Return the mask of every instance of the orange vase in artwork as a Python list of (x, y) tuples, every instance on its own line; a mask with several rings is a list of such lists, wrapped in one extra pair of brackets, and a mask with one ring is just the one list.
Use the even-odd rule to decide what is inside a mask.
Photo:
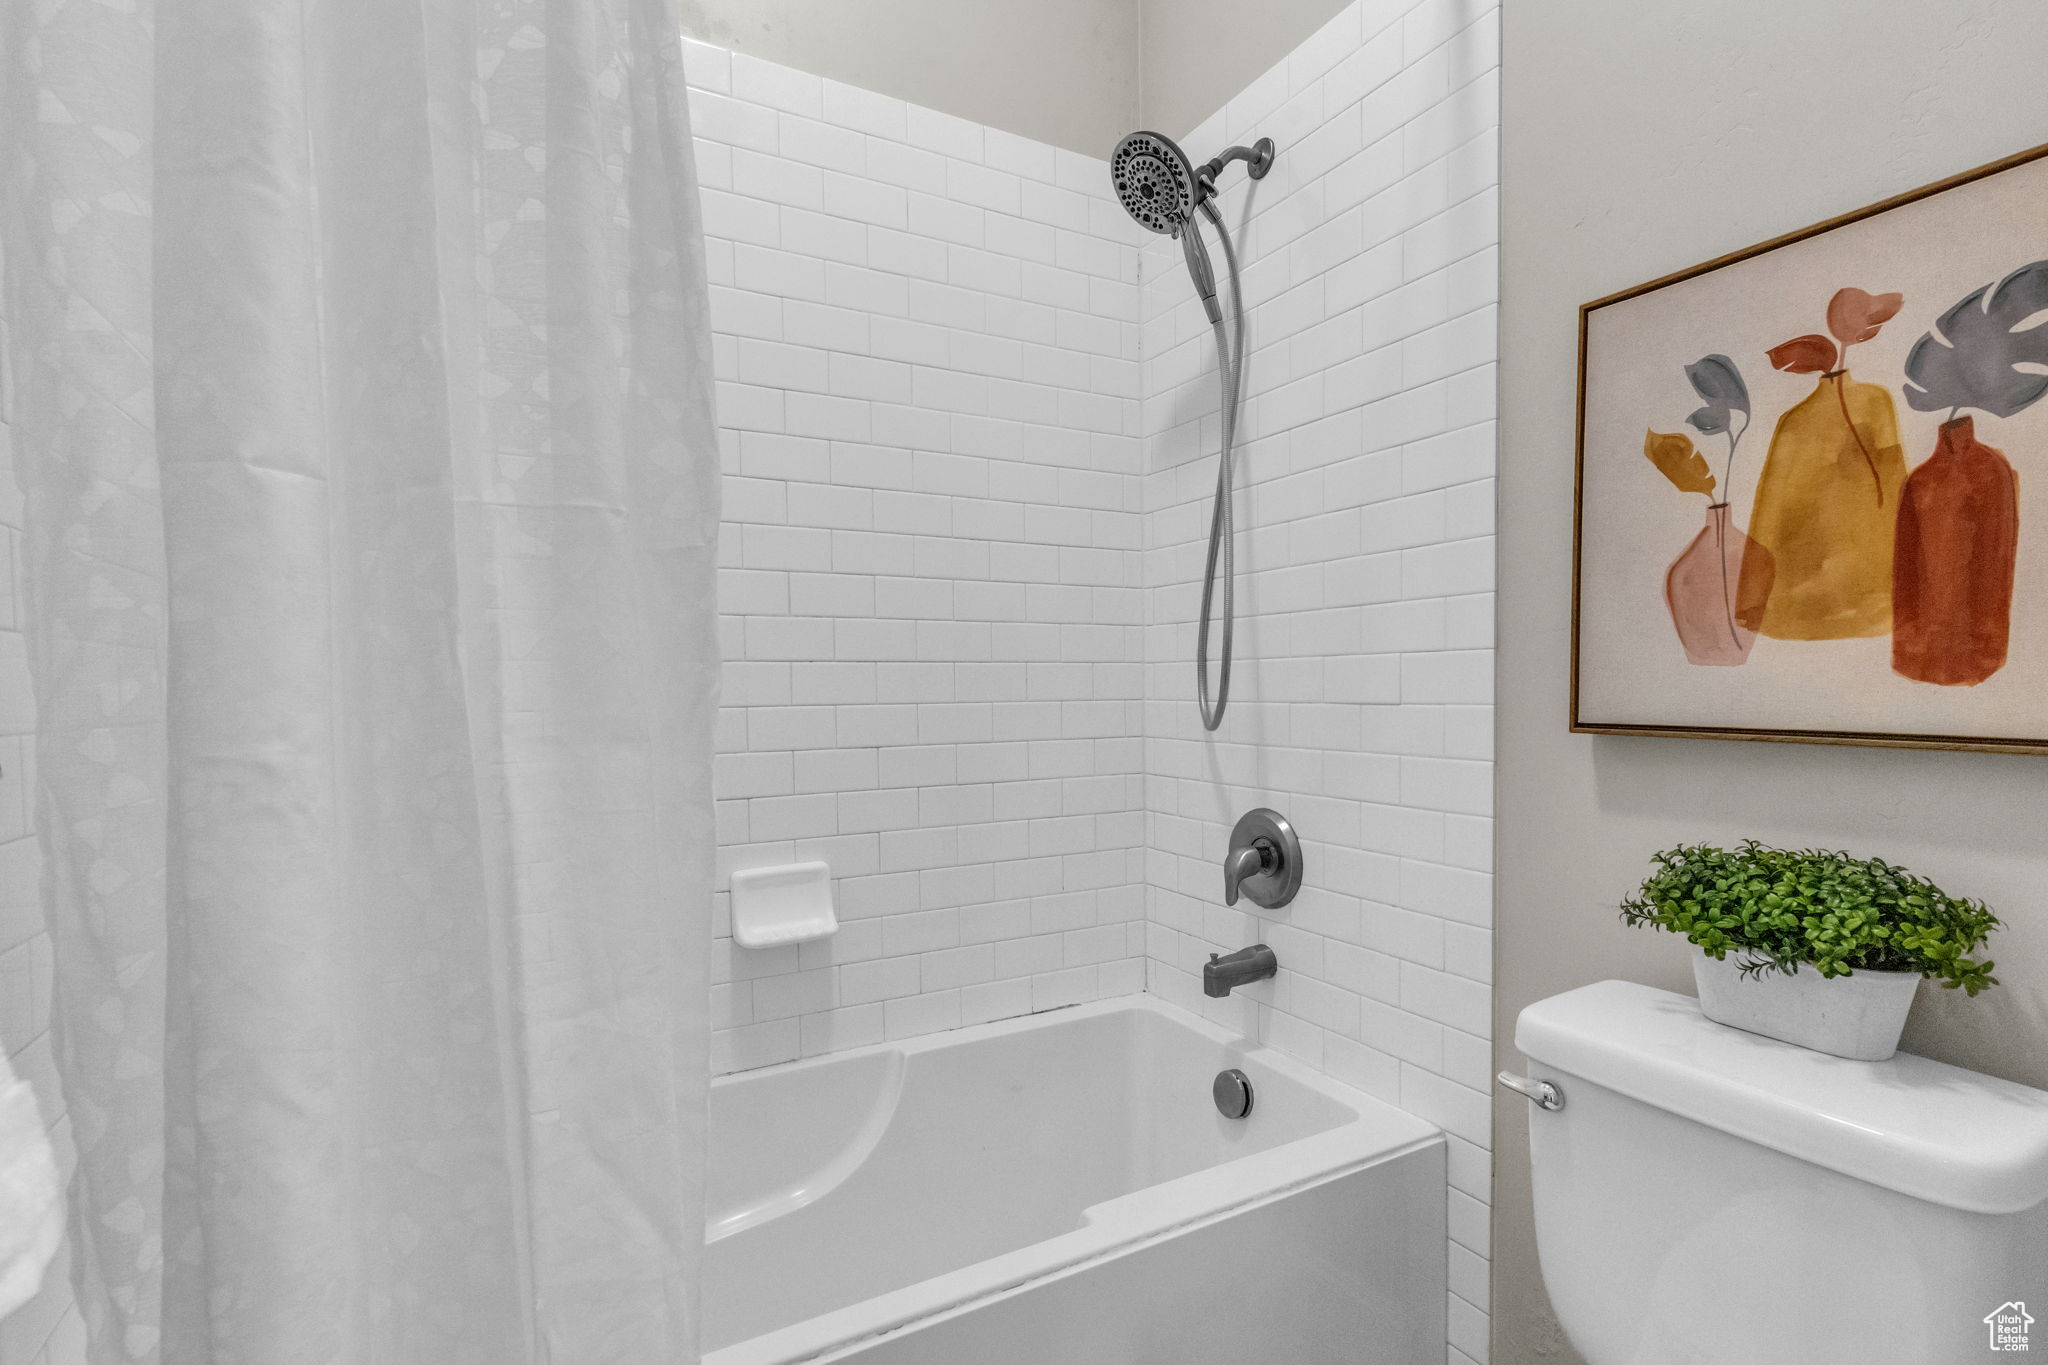
[(1748, 534), (1767, 551), (1773, 579), (1770, 587), (1745, 582), (1740, 599), (1751, 606), (1739, 624), (1763, 635), (1786, 640), (1822, 640), (1882, 636), (1891, 629), (1894, 528), (1906, 470), (1891, 394), (1880, 385), (1854, 382), (1845, 370), (1821, 373), (1813, 391), (1778, 420), (1759, 481)]
[(2000, 451), (1977, 441), (1972, 418), (1965, 416), (1941, 425), (1934, 454), (1906, 480), (1898, 514), (1893, 575), (1894, 613), (1893, 668), (1912, 680), (1945, 685), (1975, 685), (1994, 675), (2006, 663), (2019, 528), (2017, 475)]
[(1727, 503), (1714, 503), (1707, 508), (1704, 528), (1670, 566), (1665, 579), (1665, 599), (1688, 663), (1707, 666), (1739, 666), (1747, 661), (1755, 638), (1754, 630), (1742, 624), (1743, 617), (1755, 618), (1770, 595), (1774, 573), (1769, 552), (1735, 526)]

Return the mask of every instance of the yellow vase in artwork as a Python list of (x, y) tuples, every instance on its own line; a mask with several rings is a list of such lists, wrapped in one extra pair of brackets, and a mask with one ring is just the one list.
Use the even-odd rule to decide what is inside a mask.
[(1821, 374), (1813, 392), (1783, 415), (1775, 428), (1757, 490), (1748, 535), (1767, 549), (1773, 577), (1767, 596), (1742, 592), (1746, 604), (1742, 625), (1768, 637), (1792, 640), (1820, 640), (1883, 636), (1891, 630), (1894, 528), (1906, 470), (1891, 393), (1880, 385), (1853, 382), (1845, 370)]

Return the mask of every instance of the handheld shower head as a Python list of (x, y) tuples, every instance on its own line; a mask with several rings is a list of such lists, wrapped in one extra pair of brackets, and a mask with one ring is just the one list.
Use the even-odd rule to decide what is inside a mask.
[[(1204, 728), (1213, 732), (1221, 724), (1228, 702), (1232, 662), (1234, 553), (1230, 506), (1233, 443), (1242, 389), (1246, 331), (1240, 274), (1231, 238), (1214, 201), (1217, 177), (1231, 161), (1244, 161), (1250, 179), (1263, 179), (1274, 163), (1276, 149), (1271, 138), (1261, 138), (1250, 147), (1231, 146), (1197, 170), (1171, 138), (1143, 130), (1124, 137), (1109, 159), (1113, 184), (1121, 204), (1143, 228), (1180, 240), (1191, 276), (1215, 333), (1222, 389), (1220, 452), (1196, 642), (1197, 697)], [(1214, 275), (1197, 217), (1206, 216), (1220, 239), (1230, 279), (1235, 325), (1234, 342), (1225, 327)], [(1220, 671), (1212, 704), (1208, 661), (1213, 599), (1220, 585), (1222, 597)]]
[(1191, 162), (1172, 140), (1155, 132), (1137, 131), (1123, 138), (1111, 156), (1110, 169), (1117, 194), (1126, 211), (1142, 226), (1155, 233), (1177, 237), (1190, 223), (1198, 201), (1198, 183)]
[(1110, 168), (1115, 189), (1124, 208), (1140, 224), (1153, 232), (1176, 237), (1193, 222), (1195, 212), (1214, 196), (1216, 178), (1231, 161), (1244, 161), (1250, 179), (1263, 179), (1273, 165), (1277, 151), (1271, 138), (1261, 138), (1250, 147), (1232, 146), (1197, 169), (1173, 140), (1155, 132), (1137, 131), (1121, 140), (1111, 156)]
[(1172, 140), (1154, 132), (1140, 131), (1126, 136), (1118, 145), (1109, 162), (1114, 185), (1122, 206), (1143, 228), (1179, 239), (1191, 278), (1212, 323), (1222, 321), (1213, 268), (1193, 216), (1204, 201), (1208, 190), (1181, 149)]

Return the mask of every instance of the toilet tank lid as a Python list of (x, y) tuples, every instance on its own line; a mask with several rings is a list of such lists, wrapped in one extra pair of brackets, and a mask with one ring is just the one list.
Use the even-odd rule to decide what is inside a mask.
[(2000, 1214), (2026, 1210), (2048, 1198), (2048, 1093), (1903, 1052), (1882, 1063), (1837, 1058), (1708, 1021), (1690, 997), (1611, 979), (1540, 1001), (1521, 1011), (1514, 1040), (1540, 1078), (1551, 1068), (1732, 1135), (1902, 1194), (1967, 1211)]

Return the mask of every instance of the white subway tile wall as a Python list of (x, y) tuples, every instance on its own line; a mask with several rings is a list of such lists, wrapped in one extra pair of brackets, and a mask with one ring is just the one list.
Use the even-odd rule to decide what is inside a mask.
[[(1193, 653), (1219, 430), (1213, 341), (1174, 244), (1160, 239), (1141, 250), (1147, 595), (1145, 764), (1150, 990), (1308, 1060), (1340, 1079), (1442, 1125), (1450, 1141), (1449, 1361), (1469, 1365), (1488, 1359), (1492, 721), (1497, 223), (1498, 15), (1494, 0), (1360, 0), (1188, 137), (1191, 157), (1270, 135), (1281, 149), (1273, 173), (1253, 188), (1235, 168), (1223, 177), (1222, 209), (1240, 241), (1250, 331), (1238, 483), (1238, 656), (1228, 719), (1215, 737), (1201, 730), (1194, 699)], [(1303, 836), (1308, 875), (1294, 904), (1263, 915), (1221, 905), (1221, 862), (1235, 817), (1258, 804), (1279, 808)], [(1202, 996), (1198, 972), (1207, 955), (1263, 940), (1275, 949), (1281, 972), (1218, 1003)]]
[[(35, 709), (21, 627), (20, 558), (22, 503), (14, 475), (10, 406), (0, 377), (0, 1042), (16, 1074), (32, 1086), (66, 1178), (74, 1162), (70, 1125), (55, 1066), (51, 1030), (53, 956), (39, 899), (40, 857), (34, 831), (33, 736)], [(0, 1365), (83, 1365), (86, 1337), (68, 1279), (69, 1246), (61, 1248), (40, 1293), (0, 1323)], [(0, 320), (0, 376), (5, 376), (8, 337), (4, 320)]]
[[(1142, 669), (1144, 604), (1136, 229), (1111, 199), (1105, 163), (719, 48), (690, 43), (685, 60), (703, 192), (725, 470), (721, 570), (725, 665), (717, 780), (721, 854), (714, 988), (715, 1069), (731, 1071), (1145, 988)], [(812, 859), (832, 865), (842, 926), (832, 939), (762, 952), (733, 946), (725, 888), (732, 869)]]
[[(829, 942), (756, 954), (717, 940), (717, 1069), (737, 1069), (1146, 987), (1443, 1125), (1451, 1141), (1450, 1362), (1487, 1360), (1492, 628), (1498, 17), (1492, 0), (1359, 0), (1186, 139), (1198, 160), (1230, 142), (1272, 135), (1282, 156), (1255, 191), (1229, 171), (1222, 200), (1241, 244), (1251, 343), (1239, 464), (1239, 655), (1230, 720), (1217, 738), (1200, 731), (1190, 673), (1219, 421), (1212, 340), (1173, 243), (1138, 232), (1112, 202), (1104, 163), (710, 47), (688, 53), (705, 198), (726, 445), (726, 699), (718, 776), (724, 869), (819, 856), (834, 864), (846, 926)], [(1296, 904), (1264, 917), (1220, 906), (1220, 862), (1230, 822), (1253, 804), (1277, 805), (1304, 832), (1311, 870)], [(1221, 1003), (1200, 995), (1205, 954), (1262, 940), (1276, 948), (1282, 973)]]

